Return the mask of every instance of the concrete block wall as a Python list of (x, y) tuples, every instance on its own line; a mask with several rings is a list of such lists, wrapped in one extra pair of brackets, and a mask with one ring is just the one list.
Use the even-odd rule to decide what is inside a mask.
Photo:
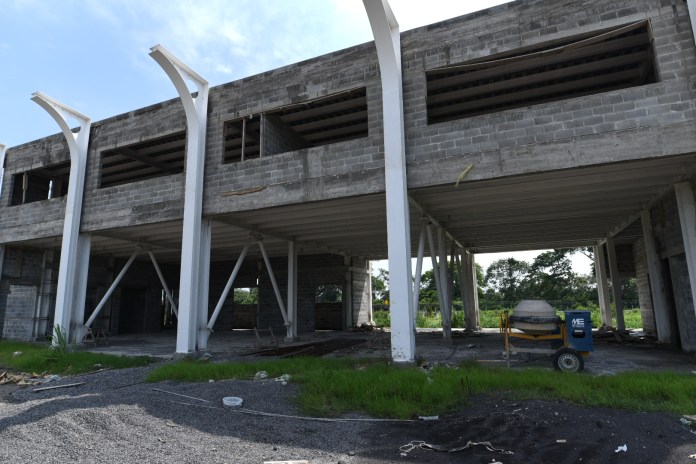
[[(315, 331), (315, 293), (318, 285), (344, 285), (346, 268), (343, 264), (343, 257), (338, 255), (323, 254), (321, 255), (303, 255), (298, 257), (298, 292), (297, 296), (298, 312), (298, 333), (305, 333)], [(283, 321), (273, 289), (264, 265), (259, 274), (259, 308), (258, 327), (264, 329), (271, 326), (276, 333), (284, 336), (285, 332)], [(287, 296), (287, 258), (276, 258), (270, 260), (284, 303)]]
[(354, 326), (358, 326), (364, 323), (369, 323), (372, 310), (371, 281), (371, 277), (367, 259), (354, 257), (351, 264), (352, 276), (351, 275), (353, 289), (352, 296), (352, 318)]
[(682, 349), (686, 351), (696, 351), (696, 316), (692, 299), (688, 272), (685, 255), (679, 215), (675, 195), (673, 191), (667, 194), (651, 208), (651, 217), (657, 252), (664, 264), (663, 269), (668, 268), (671, 275), (671, 281), (663, 282), (667, 288), (671, 292), (679, 328), (679, 336)]
[[(664, 156), (694, 151), (696, 147), (696, 128), (693, 110), (693, 76), (696, 71), (696, 54), (685, 2), (676, 2), (676, 17), (669, 1), (627, 0), (607, 2), (600, 0), (577, 2), (565, 1), (530, 0), (509, 3), (482, 12), (417, 29), (403, 36), (404, 89), (409, 187), (413, 188), (441, 183), (455, 182), (464, 165), (474, 164), (467, 181), (626, 160)], [(651, 20), (659, 79), (658, 83), (428, 125), (425, 99), (426, 71), (522, 47), (647, 19)]]
[[(238, 305), (234, 303), (233, 292), (234, 288), (253, 288), (257, 286), (258, 270), (258, 259), (252, 256), (247, 256), (235, 280), (234, 285), (224, 303), (214, 326), (214, 331), (222, 331), (243, 328), (255, 328), (258, 309), (258, 305)], [(236, 259), (229, 262), (215, 262), (211, 264), (209, 293), (209, 318), (213, 312), (225, 286), (236, 263)]]
[(633, 243), (634, 262), (636, 283), (643, 326), (643, 330), (647, 333), (656, 334), (656, 330), (650, 285), (647, 258), (645, 248), (645, 243), (643, 239), (639, 239)]
[(6, 247), (4, 255), (4, 261), (0, 278), (0, 333), (4, 339), (33, 340), (34, 313), (36, 308), (36, 296), (41, 285), (42, 265), (43, 252), (37, 250)]

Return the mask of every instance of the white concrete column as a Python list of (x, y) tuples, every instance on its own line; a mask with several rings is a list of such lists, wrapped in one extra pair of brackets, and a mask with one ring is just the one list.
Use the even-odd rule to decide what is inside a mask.
[(403, 109), (401, 51), (399, 27), (387, 0), (363, 0), (375, 40), (382, 84), (386, 203), (387, 217), (388, 251), (390, 279), (391, 351), (394, 362), (413, 362), (415, 358), (415, 341), (412, 293), (409, 204), (407, 194), (407, 183), (405, 159), (405, 139)]
[(350, 256), (344, 256), (344, 266), (346, 267), (346, 271), (344, 275), (344, 279), (345, 283), (342, 294), (342, 305), (344, 313), (344, 319), (343, 326), (344, 330), (348, 330), (354, 327), (355, 322), (353, 318), (353, 282), (352, 259)]
[(2, 275), (4, 259), (5, 247), (4, 245), (0, 245), (0, 285), (2, 282)]
[(422, 267), (424, 252), (426, 229), (426, 222), (421, 220), (421, 225), (419, 237), (419, 242), (417, 254), (416, 265), (413, 288), (413, 306), (414, 320), (417, 320), (417, 314), (419, 307), (419, 302), (420, 288), (422, 276)]
[(602, 325), (606, 327), (612, 327), (613, 325), (608, 287), (605, 264), (605, 256), (603, 244), (598, 244), (594, 246), (594, 255), (595, 271), (597, 284), (598, 298), (600, 307), (601, 321)]
[(440, 277), (440, 291), (442, 295), (441, 299), (443, 303), (441, 308), (443, 335), (443, 339), (451, 339), (451, 302), (449, 295), (450, 279), (448, 273), (446, 246), (446, 235), (443, 228), (438, 228), (438, 253), (439, 257), (438, 270)]
[(2, 190), (4, 174), (5, 159), (6, 149), (6, 145), (2, 144), (0, 144), (0, 206), (6, 206), (2, 204), (4, 200), (2, 196)]
[(207, 343), (210, 333), (208, 326), (209, 298), (209, 284), (212, 231), (210, 221), (203, 220), (201, 226), (201, 234), (199, 260), (198, 289), (198, 301), (197, 308), (198, 318), (197, 327), (198, 333), (197, 350), (205, 350), (207, 347)]
[(651, 216), (649, 210), (645, 209), (641, 211), (641, 220), (645, 245), (651, 291), (656, 328), (658, 340), (664, 343), (671, 344), (675, 342), (671, 315), (663, 280), (660, 261), (656, 251), (654, 238), (652, 230)]
[[(186, 353), (196, 350), (199, 320), (198, 310), (201, 303), (199, 291), (200, 281), (199, 277), (203, 264), (200, 255), (201, 247), (205, 149), (209, 83), (161, 46), (157, 45), (151, 49), (150, 55), (163, 69), (176, 88), (183, 105), (187, 119), (185, 181), (185, 190), (180, 280), (179, 291), (179, 311), (176, 348), (176, 353)], [(194, 98), (185, 81), (193, 82), (197, 90), (197, 94)]]
[(478, 304), (477, 285), (475, 262), (473, 254), (463, 251), (461, 267), (460, 273), (461, 277), (461, 285), (462, 297), (465, 309), (466, 331), (477, 331), (480, 327), (480, 320)]
[(624, 308), (622, 294), (622, 287), (621, 280), (619, 276), (618, 265), (615, 248), (615, 243), (613, 237), (608, 237), (606, 241), (610, 270), (610, 275), (615, 306), (617, 322), (617, 330), (625, 330), (624, 313), (623, 314)]
[(675, 183), (675, 190), (679, 214), (686, 259), (692, 296), (692, 302), (694, 302), (694, 309), (696, 312), (696, 207), (694, 199), (694, 192), (690, 182)]
[(78, 270), (73, 303), (72, 326), (72, 334), (71, 341), (81, 342), (83, 337), (86, 332), (85, 321), (85, 302), (87, 290), (90, 251), (91, 247), (91, 235), (87, 234), (80, 234), (78, 240)]
[[(87, 244), (87, 257), (84, 256), (84, 245), (80, 244), (80, 227), (91, 120), (88, 117), (39, 92), (32, 94), (32, 100), (49, 113), (60, 127), (69, 147), (71, 163), (63, 229), (54, 321), (54, 326), (60, 326), (62, 332), (69, 341), (75, 340), (71, 330), (76, 301), (82, 301), (82, 311), (84, 311), (84, 295), (80, 298), (76, 298), (76, 293), (82, 290), (80, 283), (80, 272), (87, 272), (79, 267), (88, 264), (89, 246)], [(81, 126), (79, 132), (73, 133), (71, 129), (74, 120)]]
[(288, 273), (287, 296), (287, 310), (289, 323), (286, 329), (286, 341), (290, 342), (298, 340), (298, 328), (297, 291), (297, 247), (295, 242), (289, 240), (288, 245)]

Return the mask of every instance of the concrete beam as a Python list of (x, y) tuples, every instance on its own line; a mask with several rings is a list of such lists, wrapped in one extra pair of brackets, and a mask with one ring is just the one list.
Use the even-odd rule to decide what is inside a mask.
[(598, 296), (600, 307), (601, 321), (603, 326), (612, 328), (613, 324), (610, 301), (608, 290), (608, 284), (606, 275), (604, 245), (600, 244), (594, 245), (594, 257)]
[[(62, 333), (68, 341), (75, 341), (74, 329), (76, 329), (74, 312), (84, 311), (84, 294), (78, 293), (85, 288), (81, 283), (81, 277), (86, 271), (89, 261), (89, 245), (85, 243), (86, 238), (80, 236), (80, 228), (89, 139), (92, 119), (39, 92), (32, 94), (32, 100), (48, 112), (60, 127), (69, 147), (71, 164), (66, 202), (56, 298), (53, 345), (58, 342), (56, 335), (56, 327), (60, 327)], [(71, 127), (73, 121), (77, 121), (80, 126), (79, 132), (73, 133)], [(81, 319), (78, 326), (82, 326)]]
[[(205, 144), (206, 136), (209, 83), (160, 45), (151, 48), (150, 56), (161, 66), (177, 90), (185, 111), (187, 123), (186, 144), (185, 189), (181, 260), (179, 312), (176, 349), (176, 353), (188, 353), (197, 349), (198, 335), (205, 329), (205, 325), (198, 327), (203, 319), (198, 315), (202, 301), (200, 283), (201, 272), (208, 273), (204, 268), (207, 263), (201, 259), (202, 241), (202, 210), (204, 183)], [(187, 84), (187, 80), (196, 86), (197, 92), (195, 98)]]
[(412, 293), (409, 204), (407, 193), (407, 176), (405, 160), (405, 142), (400, 34), (398, 24), (390, 8), (387, 0), (363, 0), (375, 40), (381, 77), (382, 89), (385, 171), (388, 247), (390, 278), (390, 298), (392, 357), (395, 362), (413, 362), (415, 358), (415, 342)]
[(646, 208), (641, 213), (641, 220), (643, 231), (650, 283), (657, 335), (659, 341), (669, 344), (675, 343), (671, 313), (664, 284), (659, 257), (656, 251), (650, 213)]
[[(696, 312), (696, 206), (694, 198), (694, 191), (690, 182), (682, 182), (674, 185), (679, 213), (680, 223), (688, 271), (694, 309)], [(689, 7), (693, 6), (696, 8), (695, 2), (689, 2)], [(694, 13), (689, 14), (694, 15)]]
[(613, 237), (607, 237), (606, 244), (609, 261), (610, 271), (617, 321), (617, 326), (618, 330), (625, 330), (624, 313), (623, 314), (624, 308), (622, 294), (622, 287), (621, 280), (619, 276), (618, 266), (615, 247), (615, 243)]

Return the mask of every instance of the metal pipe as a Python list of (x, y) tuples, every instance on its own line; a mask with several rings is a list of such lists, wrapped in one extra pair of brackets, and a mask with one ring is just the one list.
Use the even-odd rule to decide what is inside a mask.
[(244, 247), (223, 290), (223, 291), (211, 317), (207, 325), (208, 329), (212, 331), (212, 329), (228, 295), (231, 289), (242, 264), (250, 247), (250, 243), (247, 243)]
[(152, 251), (148, 251), (148, 253), (165, 292), (165, 294), (171, 306), (173, 311), (178, 319), (178, 308), (172, 296), (169, 288), (167, 285), (160, 268)]
[(284, 325), (288, 326), (289, 322), (284, 303), (283, 303), (282, 299), (276, 280), (263, 242), (259, 239), (258, 243), (272, 284), (281, 312), (282, 316), (284, 320)]
[(100, 302), (97, 306), (85, 325), (86, 328), (89, 328), (96, 318), (101, 310), (108, 300), (117, 286), (120, 282), (131, 265), (141, 250), (138, 247), (133, 253), (128, 260), (121, 271), (116, 278), (109, 288)]

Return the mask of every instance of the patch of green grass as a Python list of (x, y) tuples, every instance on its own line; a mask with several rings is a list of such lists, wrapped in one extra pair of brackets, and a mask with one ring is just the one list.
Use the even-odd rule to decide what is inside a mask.
[(360, 361), (343, 359), (296, 358), (249, 363), (201, 363), (193, 361), (182, 361), (155, 369), (147, 379), (152, 382), (165, 380), (200, 381), (230, 379), (251, 379), (257, 371), (266, 370), (271, 378), (289, 373), (300, 388), (296, 400), (305, 415), (334, 416), (347, 412), (361, 412), (380, 417), (408, 418), (420, 415), (434, 415), (462, 408), (471, 394), (499, 392), (521, 399), (528, 398), (565, 400), (583, 406), (620, 408), (639, 411), (658, 411), (679, 414), (691, 414), (696, 412), (696, 383), (691, 375), (666, 372), (654, 373), (625, 373), (614, 376), (592, 376), (585, 374), (570, 374), (540, 369), (517, 369), (493, 368), (473, 363), (463, 364), (460, 369), (436, 368), (427, 374), (416, 368), (393, 367), (382, 361)]
[[(104, 368), (123, 368), (144, 366), (152, 362), (152, 359), (144, 356), (138, 357), (129, 357), (81, 351), (52, 350), (49, 343), (35, 343), (4, 341), (0, 341), (0, 368), (4, 367), (28, 373), (44, 373), (71, 375), (95, 370), (94, 364), (99, 364)], [(21, 355), (13, 356), (13, 352), (21, 352)]]

